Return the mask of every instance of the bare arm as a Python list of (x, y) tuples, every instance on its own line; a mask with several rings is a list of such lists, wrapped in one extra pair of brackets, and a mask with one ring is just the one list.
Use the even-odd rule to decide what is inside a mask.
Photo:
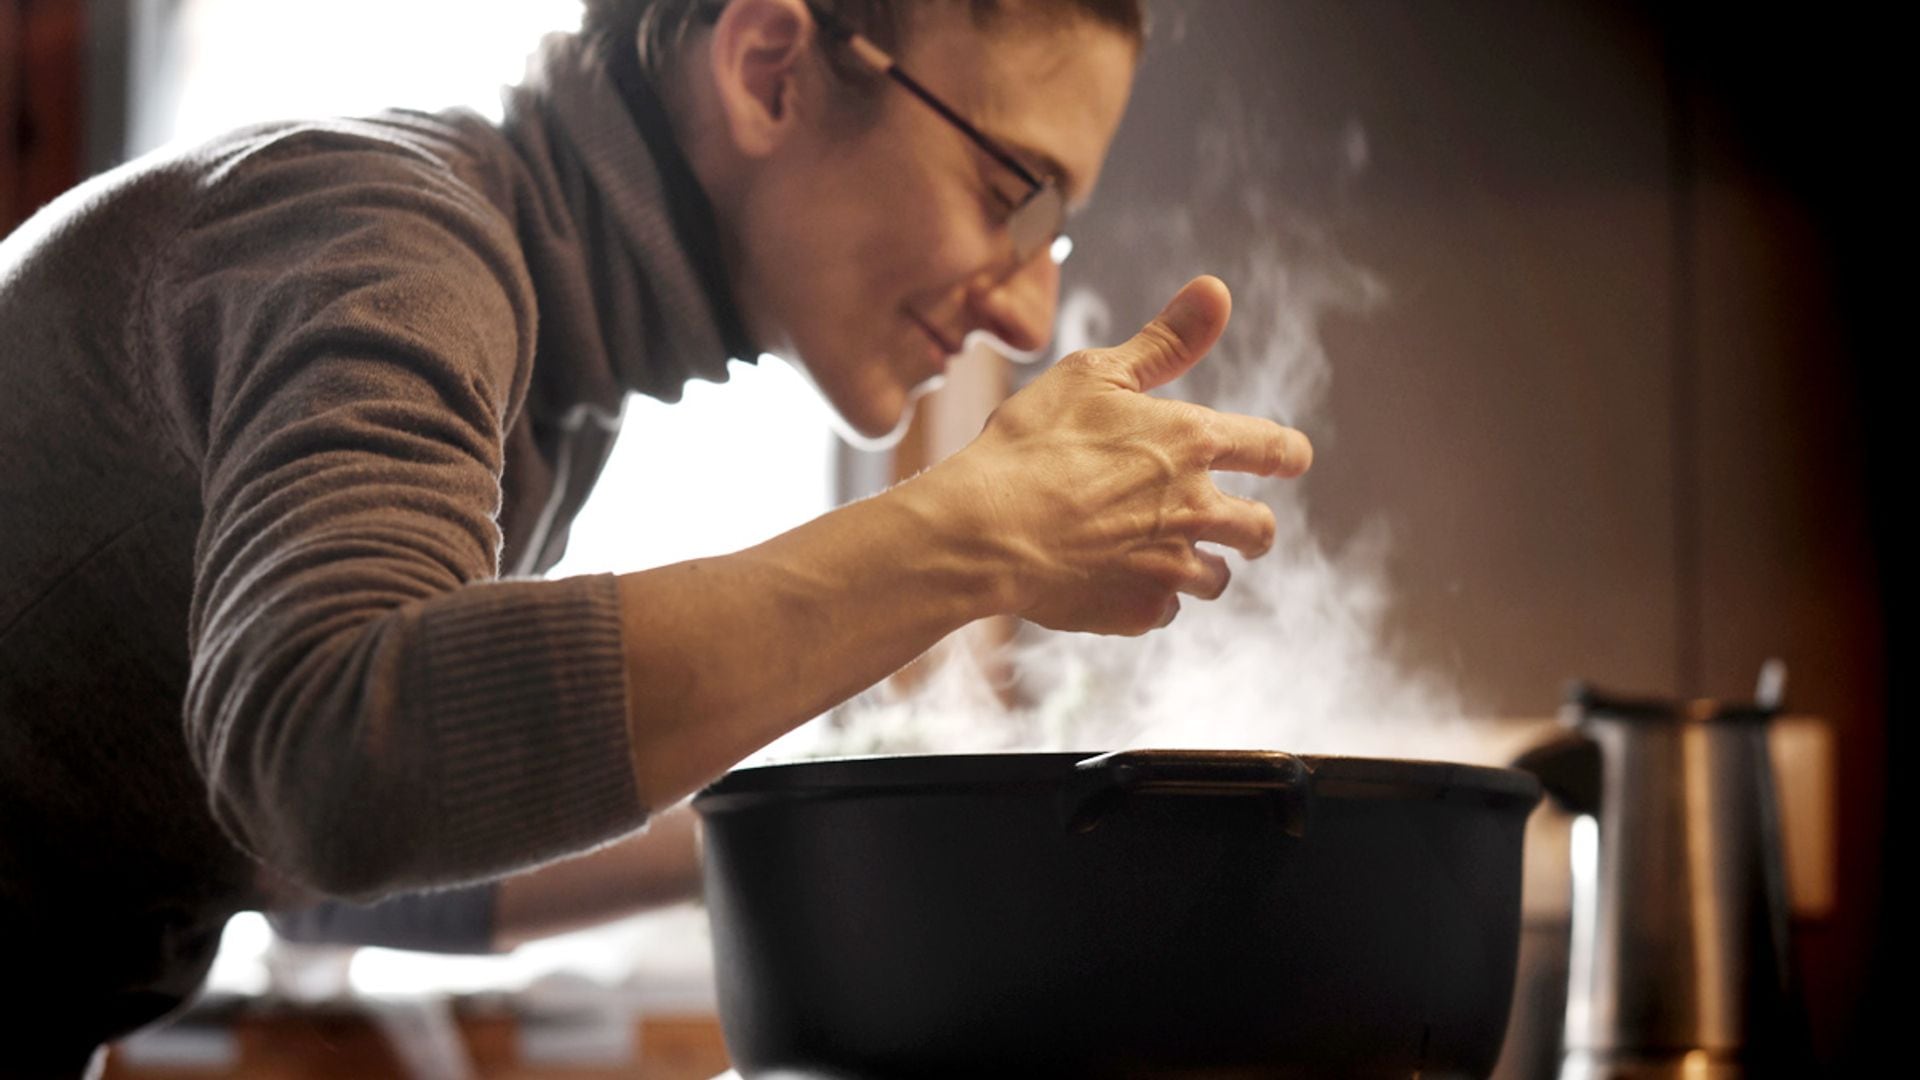
[(744, 552), (627, 575), (619, 583), (628, 660), (630, 721), (639, 791), (650, 806), (678, 800), (763, 744), (880, 680), (962, 625), (1007, 606), (986, 553), (965, 551), (964, 541), (911, 483), (841, 509)]
[(648, 806), (671, 804), (777, 736), (880, 680), (959, 627), (984, 616), (1014, 612), (1056, 629), (1136, 634), (1167, 624), (1178, 610), (1178, 592), (1212, 599), (1227, 586), (1227, 564), (1194, 544), (1210, 540), (1256, 557), (1271, 545), (1275, 522), (1266, 505), (1222, 494), (1210, 479), (1215, 468), (1289, 476), (1305, 471), (1312, 453), (1303, 435), (1267, 420), (1229, 415), (1144, 394), (1190, 368), (1211, 347), (1226, 323), (1230, 300), (1217, 279), (1191, 282), (1145, 330), (1122, 346), (1071, 355), (999, 409), (980, 437), (954, 457), (881, 495), (853, 504), (743, 552), (622, 576), (620, 588), (631, 738), (637, 787)]

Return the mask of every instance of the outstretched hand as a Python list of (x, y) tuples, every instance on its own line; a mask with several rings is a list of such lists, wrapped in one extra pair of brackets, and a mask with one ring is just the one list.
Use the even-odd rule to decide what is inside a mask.
[(1223, 494), (1210, 476), (1214, 469), (1278, 477), (1298, 477), (1311, 465), (1312, 446), (1302, 433), (1268, 420), (1147, 395), (1195, 366), (1216, 343), (1230, 316), (1231, 296), (1219, 279), (1204, 275), (1187, 284), (1143, 330), (1121, 345), (1072, 353), (994, 412), (980, 436), (940, 468), (975, 502), (983, 538), (1007, 559), (1016, 613), (1049, 628), (1135, 635), (1169, 623), (1178, 611), (1180, 593), (1211, 600), (1224, 591), (1230, 576), (1225, 559), (1196, 545), (1202, 542), (1224, 545), (1254, 559), (1272, 547), (1275, 519), (1265, 503)]

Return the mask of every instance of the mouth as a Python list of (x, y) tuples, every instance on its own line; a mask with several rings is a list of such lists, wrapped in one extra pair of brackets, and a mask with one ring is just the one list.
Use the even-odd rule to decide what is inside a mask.
[(957, 355), (961, 350), (960, 344), (949, 339), (930, 323), (916, 313), (909, 312), (909, 317), (929, 338), (941, 351), (943, 359)]

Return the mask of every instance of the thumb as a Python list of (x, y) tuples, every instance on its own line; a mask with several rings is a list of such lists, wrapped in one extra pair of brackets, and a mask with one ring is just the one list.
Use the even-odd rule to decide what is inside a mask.
[(1216, 343), (1230, 317), (1231, 299), (1227, 286), (1216, 277), (1204, 274), (1186, 284), (1151, 322), (1128, 341), (1110, 350), (1131, 389), (1145, 391), (1164, 385), (1189, 370)]

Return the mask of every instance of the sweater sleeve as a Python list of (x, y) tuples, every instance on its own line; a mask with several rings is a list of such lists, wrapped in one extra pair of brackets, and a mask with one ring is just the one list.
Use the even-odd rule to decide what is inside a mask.
[(269, 141), (213, 173), (205, 211), (174, 244), (144, 311), (168, 384), (159, 396), (202, 480), (204, 516), (195, 556), (185, 733), (216, 818), (235, 842), (288, 877), (324, 895), (359, 900), (501, 876), (633, 830), (643, 820), (631, 768), (617, 594), (612, 576), (497, 582), (504, 433), (525, 394), (535, 335), (532, 290), (506, 218), (435, 160), (352, 132), (310, 131)]

